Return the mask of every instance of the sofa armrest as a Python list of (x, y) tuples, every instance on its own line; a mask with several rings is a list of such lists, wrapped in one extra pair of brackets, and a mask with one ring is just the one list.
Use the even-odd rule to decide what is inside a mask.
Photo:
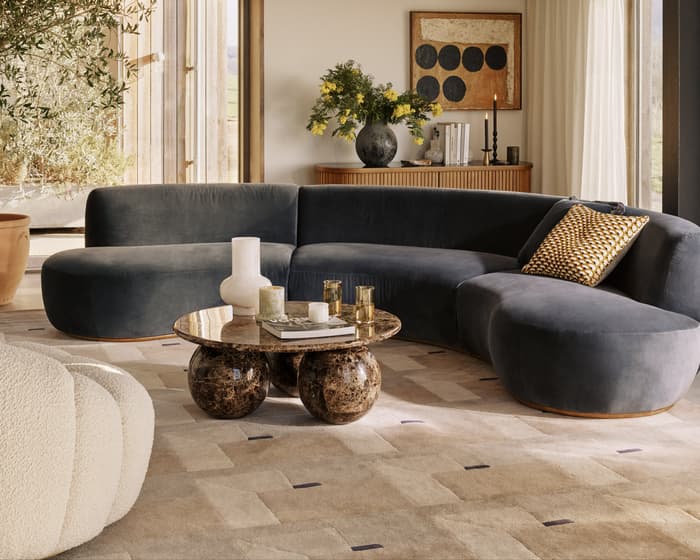
[(684, 314), (700, 322), (700, 228), (694, 224), (678, 217), (652, 212), (634, 209), (634, 214), (647, 213), (651, 219), (627, 254), (612, 274), (608, 282), (639, 301)]

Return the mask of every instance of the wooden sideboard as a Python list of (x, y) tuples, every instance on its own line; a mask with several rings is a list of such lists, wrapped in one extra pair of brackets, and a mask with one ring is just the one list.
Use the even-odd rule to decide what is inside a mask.
[(392, 186), (415, 186), (514, 191), (519, 192), (530, 192), (530, 179), (532, 164), (528, 162), (522, 162), (518, 165), (485, 166), (478, 164), (463, 166), (446, 166), (404, 167), (399, 164), (392, 164), (385, 168), (369, 168), (360, 163), (336, 163), (316, 164), (315, 169), (315, 180), (317, 184), (338, 184)]

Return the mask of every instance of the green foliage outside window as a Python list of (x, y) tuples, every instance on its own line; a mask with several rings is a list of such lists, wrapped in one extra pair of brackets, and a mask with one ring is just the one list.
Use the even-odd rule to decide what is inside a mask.
[[(155, 0), (3, 0), (0, 4), (0, 183), (20, 183), (27, 177), (55, 184), (112, 184), (119, 180), (127, 163), (116, 141), (118, 113), (128, 83), (136, 76), (136, 65), (122, 52), (112, 46), (120, 35), (137, 34), (139, 24), (148, 19), (154, 8)], [(115, 69), (122, 67), (121, 77)]]

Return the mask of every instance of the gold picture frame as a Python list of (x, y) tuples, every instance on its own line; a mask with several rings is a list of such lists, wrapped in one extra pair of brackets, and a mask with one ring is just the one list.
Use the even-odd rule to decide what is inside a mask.
[(494, 94), (498, 99), (498, 109), (521, 109), (521, 53), (522, 13), (410, 12), (411, 42), (411, 87), (430, 100), (439, 102), (445, 110), (489, 110), (493, 108)]

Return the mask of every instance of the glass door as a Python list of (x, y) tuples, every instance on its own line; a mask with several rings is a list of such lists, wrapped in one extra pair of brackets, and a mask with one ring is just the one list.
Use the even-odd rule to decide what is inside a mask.
[(222, 182), (237, 182), (238, 175), (238, 0), (172, 0), (158, 3), (158, 8), (137, 38), (129, 39), (124, 48), (139, 64), (139, 75), (125, 95), (125, 103), (122, 118), (122, 137), (124, 152), (131, 161), (124, 178), (127, 184)]

